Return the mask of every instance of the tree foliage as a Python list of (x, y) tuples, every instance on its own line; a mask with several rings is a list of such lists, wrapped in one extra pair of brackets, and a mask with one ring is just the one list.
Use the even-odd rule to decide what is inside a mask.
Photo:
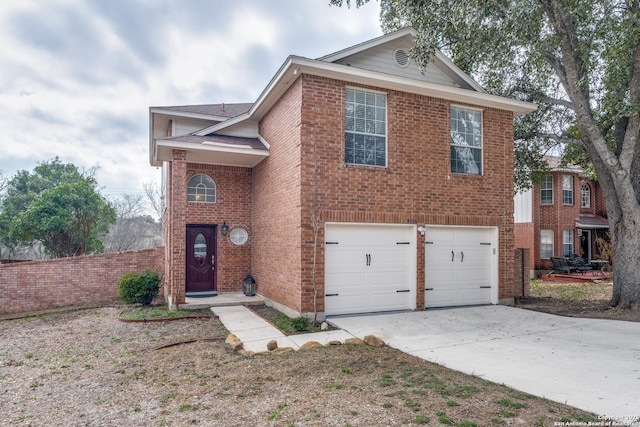
[(41, 163), (31, 172), (21, 170), (13, 178), (8, 181), (6, 194), (0, 205), (0, 242), (10, 247), (22, 244), (29, 244), (35, 241), (41, 242), (47, 252), (54, 257), (63, 257), (104, 251), (101, 239), (108, 230), (109, 225), (115, 221), (115, 211), (99, 193), (94, 175), (95, 169), (88, 171), (81, 171), (72, 164), (64, 164), (57, 158)]
[(143, 249), (157, 246), (161, 244), (161, 224), (155, 221), (151, 215), (146, 214), (147, 211), (143, 195), (130, 195), (126, 194), (110, 200), (110, 204), (114, 207), (116, 214), (116, 222), (112, 224), (108, 232), (103, 241), (106, 252), (116, 252)]
[[(412, 25), (419, 33), (411, 55), (418, 64), (424, 66), (430, 62), (434, 47), (439, 48), (463, 70), (472, 76), (491, 93), (539, 103), (538, 110), (516, 120), (516, 184), (520, 189), (529, 186), (530, 171), (545, 169), (544, 154), (565, 150), (575, 160), (591, 163), (604, 192), (615, 256), (613, 305), (626, 307), (640, 304), (640, 0), (380, 0), (382, 28), (386, 32)], [(348, 0), (330, 0), (333, 5), (353, 4)], [(355, 0), (354, 5), (358, 7), (369, 0)]]

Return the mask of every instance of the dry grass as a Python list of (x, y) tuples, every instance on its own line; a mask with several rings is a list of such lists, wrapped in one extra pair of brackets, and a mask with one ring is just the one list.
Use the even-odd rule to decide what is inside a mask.
[[(188, 425), (225, 426), (359, 426), (418, 425), (488, 426), (493, 425), (553, 426), (557, 422), (598, 420), (591, 414), (445, 368), (387, 347), (333, 346), (279, 355), (242, 356), (229, 350), (222, 341), (227, 332), (217, 319), (192, 319), (167, 322), (125, 323), (117, 321), (121, 308), (114, 307), (48, 315), (0, 322), (0, 425), (97, 426), (137, 425), (142, 426)], [(167, 344), (193, 341), (172, 347)]]
[(571, 317), (579, 317), (631, 321), (640, 322), (640, 310), (612, 308), (609, 304), (612, 296), (612, 282), (608, 280), (589, 282), (571, 282), (553, 281), (531, 280), (531, 296), (517, 301), (517, 305), (523, 308)]

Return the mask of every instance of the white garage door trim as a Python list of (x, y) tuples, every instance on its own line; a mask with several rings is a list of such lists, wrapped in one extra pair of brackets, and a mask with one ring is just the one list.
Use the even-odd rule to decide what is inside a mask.
[(486, 304), (498, 304), (498, 227), (473, 227), (425, 225), (425, 308), (454, 306)]
[(417, 249), (416, 225), (355, 223), (326, 223), (325, 231), (325, 315), (331, 315), (403, 310), (416, 310), (416, 271)]

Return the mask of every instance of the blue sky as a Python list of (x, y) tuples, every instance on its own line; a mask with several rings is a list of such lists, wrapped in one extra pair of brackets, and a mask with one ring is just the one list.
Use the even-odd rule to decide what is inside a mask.
[(359, 9), (329, 7), (327, 0), (21, 0), (0, 3), (0, 125), (3, 137), (0, 143), (0, 169), (10, 178), (19, 169), (31, 170), (39, 162), (56, 157), (85, 169), (99, 164), (97, 177), (104, 194), (110, 197), (125, 193), (141, 195), (143, 182), (160, 180), (160, 172), (148, 164), (148, 106), (218, 103), (253, 102), (289, 54), (315, 58), (381, 35), (378, 3), (374, 1)]

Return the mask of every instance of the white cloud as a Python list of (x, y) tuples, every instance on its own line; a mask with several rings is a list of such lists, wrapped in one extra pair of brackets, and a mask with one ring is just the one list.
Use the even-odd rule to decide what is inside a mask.
[(58, 156), (64, 161), (86, 168), (99, 164), (98, 180), (108, 194), (142, 191), (142, 182), (159, 179), (159, 172), (148, 164), (148, 106), (254, 101), (289, 53), (314, 58), (380, 35), (377, 2), (370, 2), (361, 9), (328, 7), (327, 0), (213, 1), (190, 0), (142, 1), (120, 0), (50, 0), (46, 1), (22, 0), (18, 2), (0, 2), (0, 44), (3, 54), (0, 59), (0, 126), (3, 136), (0, 145), (0, 169), (10, 176), (19, 169), (31, 169), (39, 162)]

